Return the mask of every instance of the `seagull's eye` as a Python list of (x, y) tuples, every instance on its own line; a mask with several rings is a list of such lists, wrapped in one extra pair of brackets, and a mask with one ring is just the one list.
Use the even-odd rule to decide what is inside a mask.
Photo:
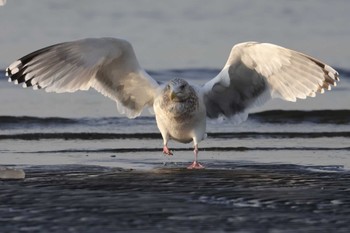
[(182, 91), (185, 87), (185, 86), (184, 84), (180, 85), (179, 89), (180, 88)]

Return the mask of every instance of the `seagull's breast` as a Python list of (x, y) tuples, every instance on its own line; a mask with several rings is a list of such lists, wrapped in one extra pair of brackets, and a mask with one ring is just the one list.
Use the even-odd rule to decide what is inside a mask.
[(170, 100), (167, 94), (157, 97), (154, 103), (154, 109), (156, 117), (158, 127), (162, 133), (162, 131), (166, 131), (171, 138), (177, 141), (185, 143), (191, 142), (193, 138), (198, 134), (198, 130), (199, 128), (200, 134), (205, 133), (205, 124), (206, 116), (204, 107), (199, 100), (195, 92), (193, 92), (186, 100), (179, 102)]

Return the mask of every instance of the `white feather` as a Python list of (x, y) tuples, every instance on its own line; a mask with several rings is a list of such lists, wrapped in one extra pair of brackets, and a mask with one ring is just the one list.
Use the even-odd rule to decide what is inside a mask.
[(272, 98), (280, 98), (289, 101), (295, 101), (298, 99), (304, 99), (308, 96), (314, 96), (317, 91), (323, 93), (325, 89), (319, 89), (325, 84), (329, 90), (331, 85), (336, 85), (335, 81), (339, 80), (337, 72), (331, 67), (313, 58), (298, 52), (275, 45), (267, 43), (245, 42), (234, 46), (224, 67), (218, 76), (207, 82), (203, 87), (205, 95), (207, 110), (209, 117), (218, 117), (223, 114), (236, 120), (245, 120), (250, 108), (261, 105)]
[[(125, 40), (110, 38), (106, 38), (94, 39), (90, 38), (81, 40), (54, 45), (34, 52), (12, 63), (8, 68), (8, 75), (12, 75), (22, 71), (23, 81), (30, 82), (33, 88), (40, 88), (44, 89), (48, 92), (74, 92), (78, 90), (87, 90), (91, 87), (117, 102), (120, 110), (125, 113), (130, 117), (134, 117), (139, 115), (144, 107), (151, 106), (159, 86), (139, 65), (131, 44)], [(22, 77), (18, 77), (15, 81), (16, 84)]]

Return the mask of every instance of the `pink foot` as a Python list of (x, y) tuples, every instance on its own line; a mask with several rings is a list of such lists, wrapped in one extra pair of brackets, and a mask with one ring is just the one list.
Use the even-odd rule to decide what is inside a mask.
[(201, 169), (206, 168), (199, 163), (200, 162), (195, 161), (191, 164), (191, 165), (186, 168), (189, 169)]
[(165, 155), (169, 155), (170, 156), (174, 154), (169, 150), (170, 149), (166, 146), (163, 147), (163, 152)]

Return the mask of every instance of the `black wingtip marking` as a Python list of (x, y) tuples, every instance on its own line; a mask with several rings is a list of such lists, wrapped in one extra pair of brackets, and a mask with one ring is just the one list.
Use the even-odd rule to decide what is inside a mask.
[(32, 81), (31, 83), (32, 80), (31, 79), (26, 81), (25, 82), (26, 87), (30, 87), (33, 86)]
[(313, 58), (309, 57), (309, 59), (319, 66), (321, 68), (324, 70), (326, 65), (323, 63)]
[(331, 85), (336, 86), (336, 82), (340, 80), (339, 77), (339, 73), (331, 67), (311, 57), (308, 57), (308, 58), (321, 68), (323, 72), (324, 81), (323, 82), (319, 87), (317, 91), (321, 93), (324, 93), (324, 90), (329, 90), (331, 89)]
[(11, 70), (8, 68), (6, 68), (5, 73), (6, 76), (11, 76)]
[(12, 81), (18, 80), (16, 81), (19, 83), (23, 83), (25, 80), (25, 76), (24, 72), (26, 71), (26, 67), (25, 67), (21, 69), (19, 69), (19, 71), (14, 74), (10, 74), (10, 77)]
[[(13, 81), (17, 80), (19, 82), (17, 83), (22, 83), (26, 80), (24, 80), (25, 75), (23, 74), (26, 68), (27, 68), (27, 64), (33, 60), (34, 58), (43, 53), (45, 53), (51, 50), (52, 48), (62, 44), (64, 43), (60, 43), (58, 44), (52, 45), (35, 51), (24, 56), (16, 61), (17, 62), (18, 62), (17, 66), (13, 67), (12, 69), (18, 69), (18, 71), (17, 72), (13, 74), (11, 69), (10, 68), (12, 66), (7, 67), (6, 70), (6, 76), (7, 76)], [(16, 62), (12, 63), (13, 64)]]
[(63, 43), (59, 43), (59, 44), (52, 45), (35, 51), (26, 55), (19, 59), (18, 59), (23, 65), (24, 66), (31, 61), (36, 57), (41, 54), (51, 50), (52, 48), (62, 44)]

